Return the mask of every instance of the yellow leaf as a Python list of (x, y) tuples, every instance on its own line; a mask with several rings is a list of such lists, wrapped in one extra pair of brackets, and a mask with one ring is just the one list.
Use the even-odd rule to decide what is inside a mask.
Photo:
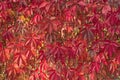
[(24, 16), (22, 15), (18, 18), (23, 22), (26, 20)]

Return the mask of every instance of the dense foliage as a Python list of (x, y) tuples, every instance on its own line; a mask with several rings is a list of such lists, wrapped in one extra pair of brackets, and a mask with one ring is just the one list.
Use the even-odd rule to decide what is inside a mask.
[(0, 80), (111, 80), (120, 79), (120, 0), (0, 0)]

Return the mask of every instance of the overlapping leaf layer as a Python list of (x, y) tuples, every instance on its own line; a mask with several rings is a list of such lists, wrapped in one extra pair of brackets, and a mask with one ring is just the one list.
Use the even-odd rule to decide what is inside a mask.
[(120, 79), (120, 0), (0, 0), (0, 80), (111, 80)]

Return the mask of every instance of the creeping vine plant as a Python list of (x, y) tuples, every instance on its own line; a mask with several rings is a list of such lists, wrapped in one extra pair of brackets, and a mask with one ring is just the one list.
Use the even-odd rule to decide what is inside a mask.
[(0, 0), (0, 80), (115, 80), (120, 79), (120, 0)]

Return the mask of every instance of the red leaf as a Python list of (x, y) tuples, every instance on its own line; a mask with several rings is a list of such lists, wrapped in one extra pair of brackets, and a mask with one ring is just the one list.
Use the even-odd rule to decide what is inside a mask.
[(100, 68), (100, 63), (98, 62), (92, 62), (91, 67), (90, 73), (91, 72), (99, 72)]
[(108, 56), (111, 56), (116, 53), (118, 45), (116, 42), (114, 42), (108, 40), (104, 42), (106, 43), (105, 44), (104, 48), (105, 50), (108, 54)]
[(16, 53), (14, 57), (14, 62), (18, 64), (18, 66), (25, 66), (27, 64), (25, 55), (21, 53)]
[(36, 15), (31, 19), (31, 23), (35, 24), (35, 25), (39, 23), (43, 18), (42, 15), (38, 14)]
[(80, 1), (78, 4), (82, 6), (86, 6), (86, 3), (84, 1)]
[(35, 54), (34, 50), (32, 50), (28, 48), (26, 52), (25, 51), (25, 55), (27, 59), (28, 60), (35, 56)]
[(50, 51), (48, 52), (50, 53), (49, 56), (53, 56), (53, 57), (55, 61), (56, 62), (60, 60), (63, 64), (65, 59), (66, 58), (64, 58), (66, 54), (65, 52), (66, 50), (65, 46), (63, 46), (59, 43), (55, 43), (55, 44), (48, 46)]
[(39, 76), (38, 69), (36, 69), (36, 70), (32, 72), (29, 78), (29, 80), (35, 80), (40, 79)]
[(40, 62), (39, 70), (43, 72), (43, 71), (48, 70), (48, 66), (49, 66), (46, 61), (47, 60), (44, 60)]
[(10, 40), (14, 39), (13, 35), (11, 31), (13, 28), (11, 25), (8, 29), (9, 30), (5, 30), (2, 35), (3, 39), (10, 41)]
[(111, 12), (111, 8), (110, 5), (105, 5), (102, 10), (102, 13), (106, 15), (110, 10)]
[(9, 60), (10, 58), (10, 54), (9, 49), (4, 49), (0, 51), (0, 62), (5, 62)]
[(81, 33), (82, 33), (84, 41), (85, 40), (87, 40), (88, 43), (92, 41), (93, 39), (94, 41), (94, 34), (92, 30), (92, 28), (84, 28)]
[(91, 73), (90, 76), (89, 74), (90, 80), (96, 80), (95, 77), (95, 73)]
[(50, 73), (49, 80), (61, 80), (59, 75), (57, 74), (55, 70), (50, 70)]
[(0, 42), (0, 51), (1, 51), (3, 47), (2, 42)]
[(41, 80), (48, 80), (46, 79), (47, 77), (46, 73), (42, 72), (41, 70), (40, 72), (40, 76)]
[(9, 77), (9, 79), (14, 80), (17, 74), (23, 73), (24, 71), (20, 69), (18, 65), (16, 63), (12, 63), (11, 65), (10, 63), (8, 67), (7, 65), (6, 74), (7, 72), (7, 77)]
[(65, 18), (67, 21), (71, 21), (73, 18), (72, 11), (68, 10), (66, 10), (65, 13)]
[(47, 1), (43, 1), (39, 6), (39, 8), (47, 7), (45, 6), (49, 3)]

